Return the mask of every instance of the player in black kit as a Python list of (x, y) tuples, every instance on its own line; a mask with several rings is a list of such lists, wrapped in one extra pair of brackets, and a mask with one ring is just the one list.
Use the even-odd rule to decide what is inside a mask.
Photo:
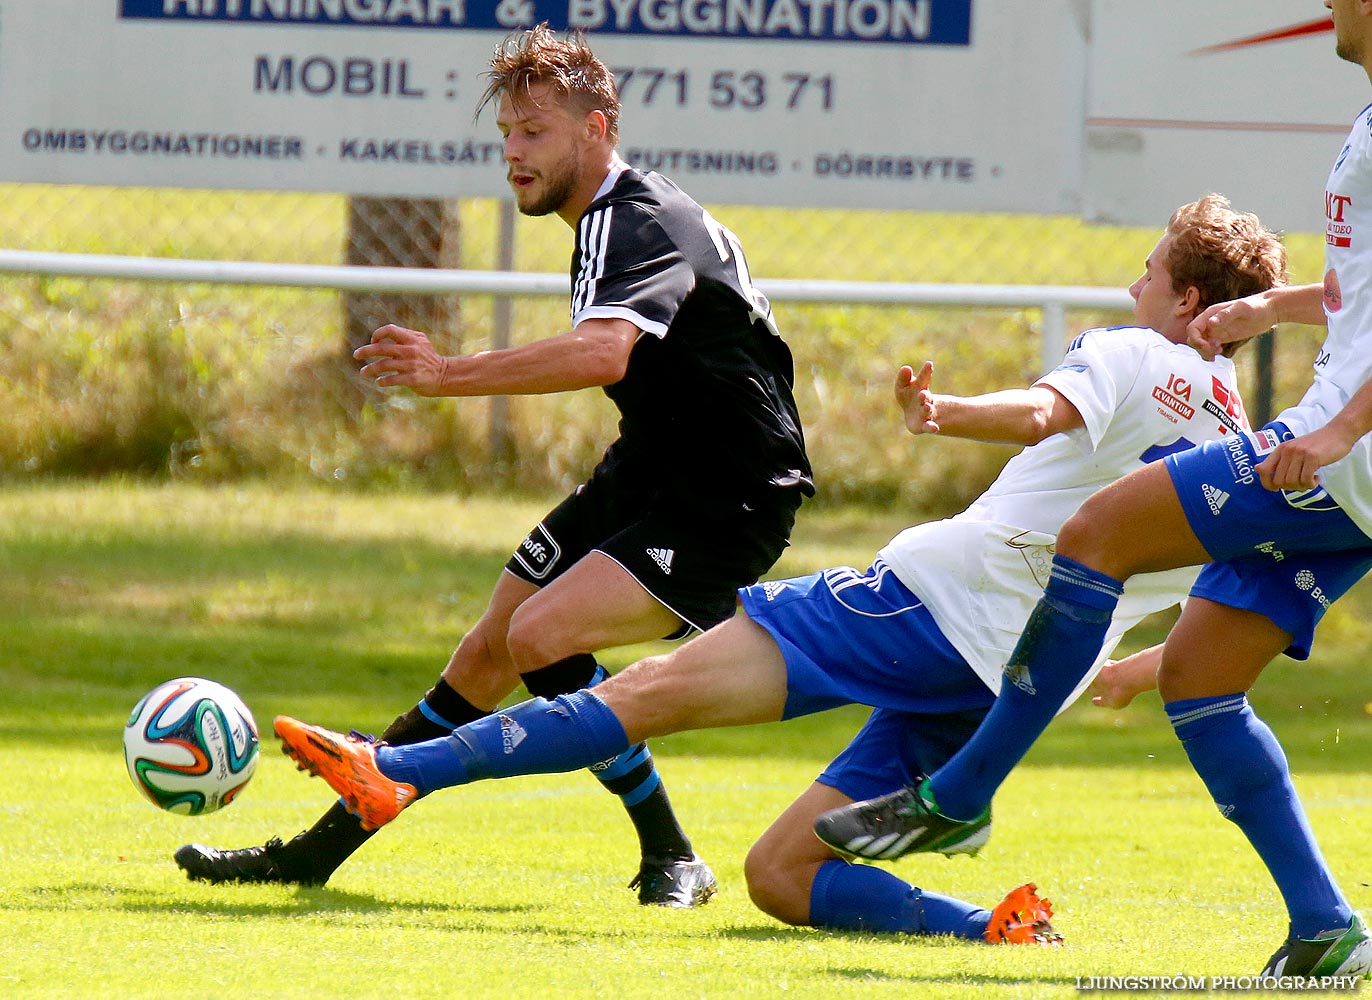
[[(781, 556), (802, 499), (815, 491), (792, 393), (793, 359), (775, 327), (766, 298), (753, 288), (738, 239), (664, 176), (632, 169), (617, 154), (619, 103), (611, 74), (579, 35), (562, 39), (543, 25), (508, 39), (494, 54), (482, 106), (496, 101), (509, 181), (522, 214), (555, 214), (573, 228), (571, 331), (510, 349), (453, 357), (440, 356), (423, 333), (385, 325), (355, 355), (378, 386), (403, 386), (428, 397), (560, 392), (600, 385), (621, 411), (620, 433), (590, 477), (531, 530), (500, 575), (485, 613), (458, 646), (434, 687), (380, 736), (392, 746), (429, 740), (492, 712), (522, 681), (532, 695), (549, 698), (595, 684), (607, 675), (593, 657), (597, 650), (706, 629), (734, 614), (737, 588), (753, 583)], [(622, 799), (637, 829), (643, 860), (633, 883), (643, 904), (694, 906), (709, 900), (716, 882), (676, 820), (646, 744), (593, 768), (600, 781)], [(309, 830), (290, 840), (232, 851), (185, 844), (175, 859), (193, 880), (320, 884), (372, 834), (338, 802)]]

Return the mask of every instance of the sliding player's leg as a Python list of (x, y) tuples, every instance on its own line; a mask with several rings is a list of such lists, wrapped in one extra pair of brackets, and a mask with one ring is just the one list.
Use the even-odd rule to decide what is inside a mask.
[(365, 824), (375, 828), (391, 820), (414, 799), (438, 789), (486, 779), (577, 770), (617, 756), (644, 739), (685, 729), (775, 721), (780, 718), (786, 699), (786, 669), (771, 635), (743, 615), (728, 621), (664, 655), (647, 658), (592, 689), (548, 699), (536, 698), (461, 727), (446, 737), (406, 747), (382, 747), (280, 717), (276, 728), (290, 752), (303, 766), (329, 781), (361, 814)]
[(1087, 501), (1061, 531), (1045, 594), (1035, 609), (1007, 666), (999, 698), (976, 736), (931, 778), (926, 788), (940, 814), (967, 820), (988, 810), (995, 791), (1049, 723), (1097, 659), (1125, 581), (1132, 574), (1202, 563), (1209, 558), (1192, 530), (1164, 464), (1155, 462), (1106, 488)]
[(1126, 578), (1134, 573), (1204, 562), (1208, 556), (1191, 529), (1164, 464), (1153, 463), (1098, 492), (1080, 508), (1059, 533), (1048, 584), (1007, 664), (998, 697), (982, 724), (961, 749), (917, 786), (905, 787), (831, 811), (816, 820), (815, 835), (837, 851), (862, 857), (890, 859), (910, 852), (975, 853), (990, 835), (990, 802), (1003, 781), (1041, 734), (1098, 657)]
[(906, 759), (929, 755), (935, 761), (949, 752), (938, 749), (939, 737), (955, 744), (971, 732), (982, 713), (975, 711), (944, 719), (877, 710), (846, 751), (787, 808), (752, 847), (745, 868), (751, 899), (760, 909), (779, 920), (792, 925), (886, 933), (945, 934), (977, 940), (1044, 943), (1059, 940), (1050, 923), (1052, 909), (1031, 884), (1014, 889), (993, 910), (916, 887), (881, 868), (844, 862), (812, 835), (815, 818), (827, 811), (853, 802), (853, 794), (866, 798), (914, 780)]
[[(740, 592), (745, 611), (664, 656), (651, 657), (596, 687), (550, 700), (536, 699), (460, 728), (450, 736), (414, 746), (330, 753), (319, 744), (356, 743), (286, 719), (289, 750), (347, 795), (352, 762), (335, 770), (329, 761), (362, 756), (368, 773), (374, 760), (384, 782), (403, 784), (417, 794), (485, 778), (568, 770), (614, 756), (643, 738), (682, 730), (775, 721), (855, 702), (944, 712), (986, 708), (992, 694), (941, 633), (924, 605), (882, 564), (863, 574), (845, 567), (802, 578), (756, 585)], [(367, 819), (372, 827), (389, 820), (378, 814)], [(392, 815), (393, 802), (381, 810)]]

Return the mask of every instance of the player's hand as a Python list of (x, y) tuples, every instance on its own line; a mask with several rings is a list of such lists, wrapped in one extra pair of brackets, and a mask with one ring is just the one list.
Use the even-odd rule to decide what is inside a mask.
[(917, 374), (911, 366), (902, 366), (897, 373), (895, 385), (896, 401), (902, 410), (907, 428), (913, 434), (938, 434), (940, 429), (937, 420), (937, 407), (933, 395), (929, 390), (933, 369), (933, 362), (925, 361)]
[(378, 386), (405, 386), (424, 396), (442, 395), (449, 360), (437, 352), (424, 333), (393, 325), (386, 325), (376, 330), (372, 336), (372, 342), (353, 351), (354, 358), (364, 363), (360, 373), (365, 377), (373, 379)]
[(1284, 441), (1255, 467), (1261, 482), (1267, 490), (1309, 490), (1320, 484), (1319, 469), (1346, 456), (1354, 444), (1335, 428), (1327, 425), (1312, 432)]
[(1213, 360), (1225, 344), (1255, 336), (1272, 328), (1276, 323), (1271, 302), (1260, 294), (1210, 306), (1192, 320), (1187, 327), (1188, 343), (1208, 360)]
[(1140, 691), (1135, 684), (1125, 682), (1118, 667), (1118, 661), (1108, 659), (1100, 672), (1088, 687), (1087, 694), (1091, 696), (1091, 703), (1098, 707), (1112, 709), (1122, 709), (1129, 705)]

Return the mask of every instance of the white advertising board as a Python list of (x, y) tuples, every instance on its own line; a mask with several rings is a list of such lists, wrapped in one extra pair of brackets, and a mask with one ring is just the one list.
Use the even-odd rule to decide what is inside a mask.
[(493, 112), (472, 121), (489, 54), (509, 31), (547, 20), (556, 28), (583, 27), (599, 55), (616, 70), (622, 93), (621, 149), (629, 161), (677, 177), (701, 200), (732, 203), (1076, 213), (1081, 185), (1081, 90), (1086, 61), (1083, 0), (1000, 5), (968, 0), (391, 0), (0, 0), (0, 180), (68, 183), (293, 190), (435, 197), (507, 194)]
[(1290, 231), (1318, 231), (1324, 224), (1323, 186), (1355, 115), (1372, 99), (1363, 70), (1336, 58), (1329, 14), (1318, 2), (1292, 3), (1288, 0), (1167, 0), (1146, 4), (1121, 0), (1092, 0), (1083, 215), (1094, 220), (1154, 226), (1176, 206), (1209, 191), (1224, 193), (1240, 209), (1257, 212), (1268, 225)]

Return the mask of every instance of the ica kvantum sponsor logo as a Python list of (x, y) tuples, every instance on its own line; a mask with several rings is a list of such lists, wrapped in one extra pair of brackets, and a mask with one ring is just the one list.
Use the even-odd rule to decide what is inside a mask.
[(1152, 391), (1152, 396), (1169, 409), (1179, 414), (1185, 419), (1189, 420), (1195, 415), (1195, 410), (1187, 401), (1191, 398), (1192, 387), (1188, 381), (1173, 372), (1169, 377), (1166, 387), (1160, 386), (1155, 386)]

